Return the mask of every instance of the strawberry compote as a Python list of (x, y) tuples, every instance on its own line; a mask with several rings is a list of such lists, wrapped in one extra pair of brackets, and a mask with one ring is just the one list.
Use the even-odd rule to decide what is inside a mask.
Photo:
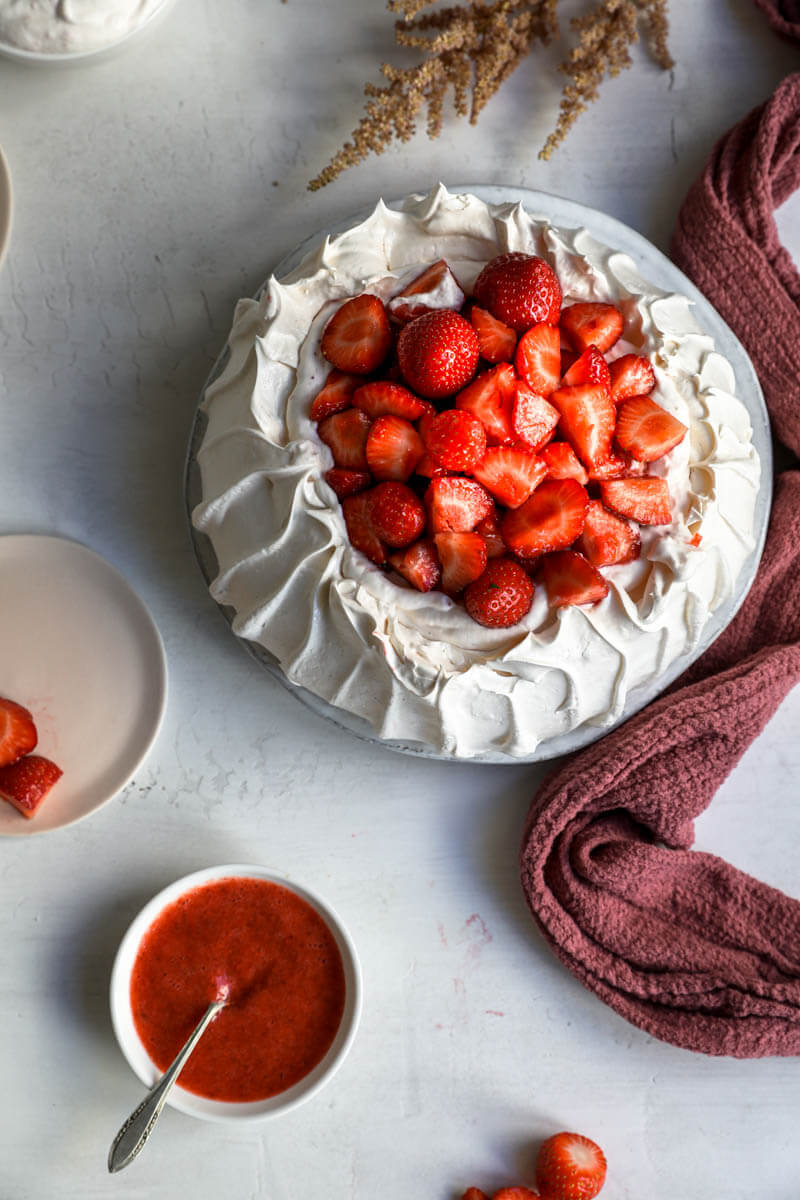
[(165, 908), (143, 937), (131, 975), (131, 1005), (137, 1033), (154, 1063), (162, 1072), (171, 1062), (209, 1005), (227, 992), (229, 1002), (210, 1025), (178, 1079), (181, 1087), (208, 1099), (232, 1102), (257, 1101), (279, 1094), (300, 1081), (321, 1062), (333, 1042), (343, 1016), (346, 990), (343, 962), (332, 932), (311, 905), (289, 889), (262, 879), (228, 878), (196, 887)]

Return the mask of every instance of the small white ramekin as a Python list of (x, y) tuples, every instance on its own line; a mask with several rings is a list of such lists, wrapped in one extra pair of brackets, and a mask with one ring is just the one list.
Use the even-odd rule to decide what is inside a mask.
[(164, 0), (147, 15), (143, 21), (128, 32), (113, 41), (91, 49), (71, 52), (42, 52), (25, 50), (0, 39), (0, 56), (32, 66), (47, 66), (52, 67), (80, 65), (114, 56), (150, 32), (173, 5), (176, 0)]

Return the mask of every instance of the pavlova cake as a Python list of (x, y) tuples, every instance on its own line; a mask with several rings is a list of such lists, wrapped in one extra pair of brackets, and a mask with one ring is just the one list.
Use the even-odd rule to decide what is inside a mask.
[(747, 411), (735, 394), (734, 371), (693, 319), (689, 301), (641, 279), (634, 262), (578, 229), (560, 229), (514, 205), (494, 205), (438, 187), (428, 197), (411, 196), (398, 212), (380, 202), (366, 221), (324, 242), (282, 281), (271, 278), (260, 297), (238, 302), (223, 369), (203, 398), (204, 427), (197, 454), (202, 498), (193, 511), (193, 526), (210, 540), (218, 567), (210, 591), (231, 612), (234, 632), (270, 652), (288, 679), (335, 707), (367, 721), (381, 738), (457, 757), (530, 757), (541, 743), (586, 725), (608, 726), (621, 716), (631, 689), (653, 685), (696, 645), (713, 611), (730, 598), (752, 546), (759, 468)]

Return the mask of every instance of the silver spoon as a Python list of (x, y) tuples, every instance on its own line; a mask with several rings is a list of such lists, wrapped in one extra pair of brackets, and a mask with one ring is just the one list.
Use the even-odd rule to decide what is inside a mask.
[(171, 1089), (185, 1064), (208, 1026), (222, 1009), (229, 1003), (226, 990), (225, 996), (210, 1004), (200, 1021), (170, 1066), (124, 1123), (111, 1144), (108, 1159), (108, 1170), (112, 1173), (120, 1171), (132, 1161), (144, 1146), (154, 1127)]

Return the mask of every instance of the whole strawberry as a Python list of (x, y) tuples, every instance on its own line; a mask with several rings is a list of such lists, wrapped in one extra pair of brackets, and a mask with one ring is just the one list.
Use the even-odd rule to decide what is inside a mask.
[(426, 313), (416, 318), (403, 327), (398, 339), (397, 350), (401, 373), (411, 389), (420, 395), (433, 400), (451, 396), (466, 385), (475, 373), (479, 357), (478, 337), (472, 325), (458, 313), (443, 309)]
[(519, 252), (511, 252), (493, 258), (479, 274), (474, 287), (474, 300), (496, 318), (520, 334), (538, 323), (558, 324), (562, 295), (558, 279), (552, 268), (540, 257)]
[(547, 1139), (543, 1144), (538, 1154), (536, 1166), (536, 1184), (543, 1200), (593, 1200), (604, 1184), (606, 1173), (606, 1160), (601, 1148), (587, 1137), (576, 1133), (562, 1132)]

